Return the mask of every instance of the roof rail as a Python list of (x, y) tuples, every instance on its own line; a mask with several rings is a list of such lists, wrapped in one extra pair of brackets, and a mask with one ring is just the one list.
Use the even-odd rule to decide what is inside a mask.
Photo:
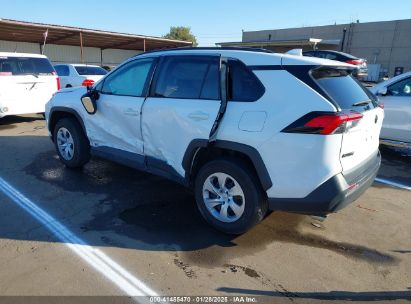
[(247, 51), (265, 53), (273, 53), (273, 52), (267, 49), (260, 48), (244, 47), (180, 47), (176, 48), (170, 48), (160, 49), (144, 52), (140, 54), (136, 55), (137, 56), (154, 53), (163, 52), (173, 51), (186, 50), (224, 50), (243, 51)]

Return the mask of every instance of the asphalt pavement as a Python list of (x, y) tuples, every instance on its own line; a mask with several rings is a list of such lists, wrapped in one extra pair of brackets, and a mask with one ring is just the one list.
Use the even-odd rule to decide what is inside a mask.
[(262, 303), (337, 301), (411, 300), (411, 191), (390, 186), (389, 182), (411, 188), (411, 156), (404, 151), (382, 149), (383, 161), (378, 178), (385, 183), (376, 183), (360, 199), (338, 213), (330, 215), (325, 222), (320, 222), (308, 216), (273, 212), (263, 222), (247, 233), (237, 237), (224, 235), (210, 228), (204, 221), (196, 208), (193, 195), (190, 191), (170, 181), (101, 159), (93, 159), (81, 170), (68, 170), (58, 159), (42, 118), (37, 115), (27, 115), (20, 117), (5, 117), (0, 123), (0, 296), (125, 296), (129, 297), (157, 295), (178, 296), (233, 296), (256, 297)]

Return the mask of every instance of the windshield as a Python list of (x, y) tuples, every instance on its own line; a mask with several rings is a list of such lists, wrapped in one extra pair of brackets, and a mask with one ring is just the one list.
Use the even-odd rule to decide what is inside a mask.
[(311, 73), (312, 76), (323, 90), (339, 105), (341, 109), (360, 110), (367, 110), (377, 106), (377, 101), (374, 95), (370, 92), (352, 76), (350, 70), (335, 68), (325, 68), (313, 69)]
[(100, 67), (92, 66), (75, 66), (75, 68), (79, 75), (106, 75), (107, 73), (108, 72), (104, 69)]
[(46, 58), (40, 58), (18, 57), (0, 57), (0, 76), (6, 76), (29, 75), (37, 75), (41, 76), (48, 75), (54, 75), (55, 71), (49, 60)]

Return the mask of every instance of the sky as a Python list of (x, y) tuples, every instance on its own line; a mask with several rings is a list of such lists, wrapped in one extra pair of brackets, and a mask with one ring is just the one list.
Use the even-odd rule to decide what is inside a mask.
[(38, 0), (34, 1), (22, 0), (0, 0), (0, 18), (72, 26), (152, 36), (162, 36), (169, 31), (170, 26), (189, 26), (196, 37), (200, 46), (213, 46), (215, 42), (236, 41), (241, 41), (242, 30), (247, 31), (345, 23), (354, 22), (358, 19), (362, 22), (404, 19), (411, 18), (411, 0), (347, 0), (341, 1), (313, 0), (309, 1), (305, 0), (219, 0), (176, 0), (172, 1), (160, 0), (145, 1), (119, 0), (115, 1), (73, 0), (68, 1), (48, 0)]

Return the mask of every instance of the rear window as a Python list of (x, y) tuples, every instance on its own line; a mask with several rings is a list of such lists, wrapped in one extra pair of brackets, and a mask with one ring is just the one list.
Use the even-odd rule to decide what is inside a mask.
[(52, 75), (55, 73), (54, 69), (50, 62), (47, 58), (41, 58), (19, 57), (0, 57), (0, 76), (8, 76), (31, 75), (40, 75), (38, 76)]
[(70, 72), (69, 71), (69, 67), (65, 65), (58, 65), (54, 66), (54, 67), (59, 77), (60, 76), (69, 76)]
[(75, 66), (75, 68), (79, 75), (106, 75), (108, 72), (104, 69), (99, 67), (87, 66)]
[(358, 111), (361, 110), (366, 110), (377, 106), (377, 102), (375, 96), (359, 83), (351, 74), (350, 70), (331, 68), (319, 68), (311, 71), (311, 74), (321, 88), (339, 105), (341, 109), (350, 109)]

